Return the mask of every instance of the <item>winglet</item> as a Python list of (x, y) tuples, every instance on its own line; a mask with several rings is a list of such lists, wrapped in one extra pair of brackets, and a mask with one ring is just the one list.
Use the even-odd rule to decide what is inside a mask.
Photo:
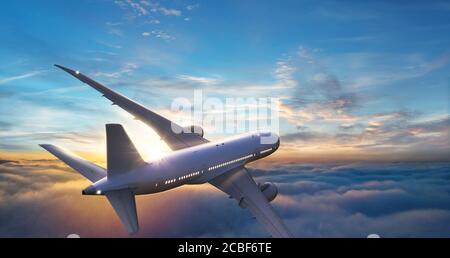
[[(81, 73), (77, 70), (73, 70), (69, 68), (56, 64), (53, 65), (58, 68), (68, 73), (84, 83), (89, 84), (89, 85), (94, 83), (97, 84), (99, 83), (97, 83), (88, 77)], [(98, 90), (99, 85), (95, 85), (91, 86)]]
[(59, 68), (74, 76), (78, 75), (79, 73), (79, 71), (76, 71), (65, 67), (57, 64), (54, 64), (54, 66)]

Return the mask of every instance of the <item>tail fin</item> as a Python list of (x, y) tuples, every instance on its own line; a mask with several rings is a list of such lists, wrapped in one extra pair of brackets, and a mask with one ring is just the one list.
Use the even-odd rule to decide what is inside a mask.
[(126, 173), (132, 170), (137, 167), (141, 166), (145, 164), (145, 162), (140, 155), (130, 139), (121, 124), (106, 124), (107, 150), (107, 163), (108, 177), (113, 177), (120, 174)]
[(119, 217), (122, 223), (126, 228), (129, 234), (136, 233), (139, 229), (136, 207), (135, 198), (134, 194), (131, 190), (125, 189), (126, 190), (110, 191), (105, 194), (114, 209), (116, 213)]
[[(72, 168), (80, 173), (91, 181), (96, 182), (107, 176), (107, 179), (130, 171), (137, 167), (141, 166), (145, 164), (132, 142), (121, 125), (117, 124), (106, 124), (107, 148), (107, 170), (85, 160), (69, 152), (55, 146), (46, 144), (39, 145), (64, 162)], [(139, 229), (135, 199), (133, 189), (128, 189), (109, 191), (104, 193), (119, 217), (122, 223), (130, 234), (136, 233)]]
[(106, 175), (106, 170), (103, 168), (80, 157), (68, 151), (53, 145), (49, 144), (40, 144), (40, 146), (65, 163), (73, 169), (81, 174), (92, 182), (95, 182), (105, 177)]
[[(107, 152), (107, 167), (108, 179), (121, 174), (126, 173), (137, 167), (144, 165), (145, 163), (132, 142), (126, 133), (121, 124), (106, 124)], [(122, 222), (129, 234), (136, 233), (139, 229), (134, 192), (128, 188), (123, 190), (112, 191), (104, 193)]]

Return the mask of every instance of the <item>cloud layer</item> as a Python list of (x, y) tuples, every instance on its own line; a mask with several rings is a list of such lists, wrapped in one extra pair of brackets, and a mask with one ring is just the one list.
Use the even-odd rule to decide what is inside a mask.
[[(280, 194), (272, 204), (296, 237), (365, 237), (370, 234), (378, 234), (384, 237), (449, 237), (450, 211), (450, 163), (379, 163), (375, 164), (355, 163), (325, 164), (281, 165), (266, 169), (253, 168), (252, 173), (259, 182), (271, 181), (278, 185)], [(105, 199), (101, 197), (84, 197), (79, 192), (90, 183), (57, 161), (49, 160), (7, 162), (0, 165), (0, 237), (64, 237), (73, 233), (79, 234), (83, 237), (127, 237), (125, 231)], [(239, 208), (234, 201), (209, 185), (183, 187), (159, 194), (138, 197), (137, 201), (141, 230), (137, 237), (208, 237), (264, 237), (268, 235), (246, 210)]]

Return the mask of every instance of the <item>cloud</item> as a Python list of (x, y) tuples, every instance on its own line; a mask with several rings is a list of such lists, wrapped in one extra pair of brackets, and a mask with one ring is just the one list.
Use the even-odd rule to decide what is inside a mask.
[[(340, 124), (336, 131), (328, 132), (322, 132), (312, 128), (305, 128), (301, 131), (282, 135), (281, 140), (288, 146), (293, 147), (289, 151), (300, 152), (304, 148), (310, 148), (312, 147), (329, 151), (335, 150), (342, 150), (342, 148), (349, 148), (354, 151), (358, 151), (362, 154), (367, 154), (366, 158), (373, 154), (378, 154), (377, 159), (387, 159), (391, 158), (404, 159), (419, 159), (448, 160), (448, 155), (450, 152), (450, 122), (449, 117), (437, 118), (425, 121), (414, 121), (411, 118), (413, 112), (401, 111), (396, 111), (391, 113), (380, 113), (367, 116), (364, 120), (360, 119), (360, 122), (351, 124)], [(341, 151), (343, 156), (348, 151)]]
[(156, 19), (152, 19), (148, 21), (145, 21), (146, 24), (153, 24), (154, 25), (159, 24), (162, 22), (160, 20)]
[(181, 16), (182, 12), (180, 10), (168, 8), (162, 7), (157, 8), (158, 11), (164, 15), (169, 16)]
[(393, 55), (389, 53), (352, 53), (340, 55), (337, 57), (341, 63), (349, 64), (348, 68), (354, 70), (354, 74), (353, 78), (348, 80), (349, 87), (359, 90), (368, 89), (381, 86), (399, 83), (410, 80), (420, 78), (440, 69), (447, 67), (450, 61), (450, 52), (445, 52), (438, 55), (430, 56), (419, 56), (415, 53), (409, 54), (401, 54)]
[(97, 41), (97, 43), (98, 43), (109, 48), (117, 49), (121, 49), (122, 47), (122, 46), (117, 44), (113, 44), (101, 41)]
[(321, 17), (325, 19), (343, 22), (353, 21), (354, 22), (360, 22), (362, 21), (378, 19), (382, 16), (380, 12), (375, 8), (370, 9), (357, 7), (358, 6), (352, 6), (352, 8), (343, 8), (343, 6), (337, 4), (332, 2), (327, 3), (314, 8), (311, 12), (315, 17)]
[[(147, 10), (144, 6), (137, 2), (135, 2), (131, 0), (127, 0), (125, 1), (139, 16), (144, 15), (142, 16), (148, 15), (149, 12)], [(142, 1), (141, 3), (147, 3), (146, 1)], [(115, 2), (119, 2), (121, 1), (117, 1)]]
[(8, 122), (0, 121), (0, 131), (3, 131), (12, 127), (13, 125), (12, 123)]
[(289, 122), (299, 128), (304, 128), (305, 123), (309, 123), (318, 121), (330, 123), (355, 123), (356, 117), (352, 114), (354, 109), (358, 106), (361, 96), (353, 92), (348, 90), (341, 84), (341, 80), (327, 69), (316, 56), (320, 51), (316, 49), (307, 48), (303, 46), (299, 46), (297, 50), (296, 55), (285, 60), (277, 62), (277, 66), (275, 70), (275, 77), (284, 85), (290, 86), (289, 93), (286, 97), (280, 99), (280, 106), (281, 116)]
[(175, 37), (174, 37), (163, 31), (157, 31), (155, 30), (150, 32), (146, 31), (142, 33), (142, 36), (147, 37), (149, 37), (153, 35), (156, 38), (161, 39), (166, 41), (170, 41), (175, 40)]
[(43, 71), (32, 71), (24, 74), (8, 77), (0, 78), (0, 85), (6, 84), (17, 80), (20, 80), (28, 78), (33, 77), (35, 76), (43, 73)]
[(408, 127), (409, 130), (414, 134), (426, 133), (443, 132), (447, 131), (447, 133), (450, 129), (450, 117), (446, 117), (446, 118), (439, 119), (427, 121), (410, 125)]
[(10, 160), (0, 160), (0, 165), (5, 163), (14, 162), (16, 161)]
[(194, 76), (188, 75), (180, 75), (176, 77), (181, 80), (191, 82), (203, 84), (207, 85), (211, 85), (216, 84), (220, 82), (220, 79), (215, 78), (203, 77)]
[(165, 17), (173, 16), (178, 17), (182, 17), (182, 11), (174, 8), (170, 8), (163, 5), (157, 2), (143, 0), (139, 1), (135, 0), (116, 0), (114, 2), (116, 6), (120, 8), (123, 12), (120, 21), (116, 22), (108, 22), (107, 25), (108, 29), (108, 33), (119, 36), (123, 36), (126, 31), (124, 28), (125, 26), (130, 25), (138, 24), (141, 26), (150, 26), (155, 27), (161, 24), (166, 21)]
[[(448, 234), (439, 229), (439, 225), (443, 225), (449, 221), (450, 209), (448, 192), (448, 163), (441, 164), (423, 163), (410, 164), (406, 163), (392, 163), (372, 164), (358, 163), (350, 164), (297, 165), (280, 167), (279, 169), (254, 171), (254, 175), (265, 173), (264, 178), (268, 180), (275, 177), (283, 197), (278, 203), (279, 209), (285, 211), (285, 216), (293, 216), (286, 223), (290, 226), (297, 229), (302, 236), (342, 236), (363, 237), (369, 234), (374, 233), (387, 237), (406, 236), (444, 236)], [(433, 222), (430, 217), (438, 219)]]
[[(341, 163), (277, 165), (259, 170), (257, 162), (251, 171), (257, 182), (273, 182), (277, 184), (280, 193), (273, 203), (276, 211), (295, 235), (299, 237), (365, 237), (370, 234), (378, 234), (384, 237), (450, 237), (449, 232), (445, 228), (450, 222), (450, 187), (448, 173), (450, 168), (448, 163)], [(80, 191), (89, 185), (88, 181), (59, 162), (52, 160), (22, 160), (16, 163), (5, 163), (0, 166), (0, 237), (63, 237), (73, 233), (86, 237), (101, 237), (128, 236), (105, 198), (81, 196)], [(245, 209), (239, 208), (236, 202), (209, 185), (184, 186), (167, 192), (137, 197), (137, 204), (141, 230), (137, 237), (246, 237), (264, 237), (268, 235)]]
[(143, 32), (141, 36), (148, 37), (152, 35), (156, 38), (161, 39), (167, 41), (172, 41), (176, 39), (175, 37), (171, 35), (164, 31), (158, 30), (154, 30), (150, 32)]
[(37, 144), (48, 143), (56, 143), (80, 149), (98, 151), (102, 146), (98, 147), (103, 142), (98, 139), (103, 139), (104, 135), (103, 131), (93, 130), (86, 127), (82, 132), (64, 131), (49, 132), (45, 131), (27, 132), (16, 132), (12, 130), (1, 134), (1, 136), (6, 136), (0, 144), (0, 150), (4, 150), (13, 151), (18, 150), (22, 151), (39, 149)]
[(445, 53), (435, 58), (430, 61), (425, 63), (418, 68), (415, 73), (412, 74), (411, 77), (405, 75), (405, 78), (410, 78), (419, 77), (428, 74), (428, 73), (441, 68), (449, 64), (450, 62), (450, 53)]
[[(127, 62), (123, 64), (119, 71), (111, 72), (104, 72), (98, 71), (91, 74), (91, 76), (96, 77), (101, 77), (116, 78), (114, 79), (120, 78), (125, 75), (129, 75), (133, 73), (138, 67), (138, 65), (134, 63), (128, 62)], [(143, 36), (145, 36), (144, 33)]]
[[(292, 129), (280, 132), (291, 152), (306, 154), (310, 151), (316, 152), (341, 152), (344, 157), (349, 151), (363, 153), (368, 157), (373, 154), (379, 160), (381, 155), (403, 159), (421, 158), (443, 159), (450, 151), (450, 143), (448, 139), (450, 125), (447, 120), (447, 113), (440, 113), (438, 118), (427, 122), (437, 129), (432, 132), (419, 122), (424, 119), (424, 114), (415, 110), (407, 109), (389, 111), (380, 113), (371, 108), (370, 103), (379, 100), (372, 94), (367, 94), (362, 90), (356, 90), (348, 79), (342, 80), (327, 68), (330, 59), (324, 59), (321, 55), (322, 51), (300, 46), (297, 51), (296, 55), (277, 62), (275, 77), (280, 84), (293, 86), (285, 90), (285, 95), (279, 99), (280, 116), (298, 131)], [(420, 76), (424, 73), (447, 64), (449, 58), (445, 55), (429, 63), (414, 73), (408, 74), (408, 79), (412, 76)], [(394, 75), (396, 80), (407, 78), (401, 75)]]
[(280, 82), (283, 86), (288, 87), (292, 87), (297, 85), (297, 81), (293, 78), (293, 75), (296, 70), (296, 68), (291, 64), (289, 60), (281, 60), (276, 62), (275, 76)]
[(147, 16), (152, 12), (157, 12), (163, 15), (168, 16), (181, 16), (182, 14), (183, 13), (179, 10), (173, 8), (169, 8), (162, 6), (158, 3), (156, 3), (148, 1), (138, 1), (128, 0), (120, 1), (122, 0), (118, 0), (114, 2), (121, 8), (126, 9), (128, 5), (138, 16)]
[(328, 136), (322, 133), (307, 131), (303, 131), (305, 132), (298, 132), (290, 134), (284, 135), (282, 136), (282, 140), (288, 142), (292, 142), (299, 141), (306, 142), (310, 143), (316, 141), (323, 141), (327, 139), (325, 138), (329, 138)]
[(187, 5), (186, 8), (188, 11), (192, 11), (199, 8), (200, 6), (198, 3), (197, 4)]

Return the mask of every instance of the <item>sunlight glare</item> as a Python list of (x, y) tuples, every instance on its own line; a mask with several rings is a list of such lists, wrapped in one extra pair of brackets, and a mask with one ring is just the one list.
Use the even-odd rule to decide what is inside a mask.
[(123, 126), (139, 152), (144, 160), (148, 161), (152, 161), (160, 159), (172, 151), (169, 148), (152, 129), (139, 120), (130, 120), (129, 115), (124, 112), (120, 112), (123, 116)]

